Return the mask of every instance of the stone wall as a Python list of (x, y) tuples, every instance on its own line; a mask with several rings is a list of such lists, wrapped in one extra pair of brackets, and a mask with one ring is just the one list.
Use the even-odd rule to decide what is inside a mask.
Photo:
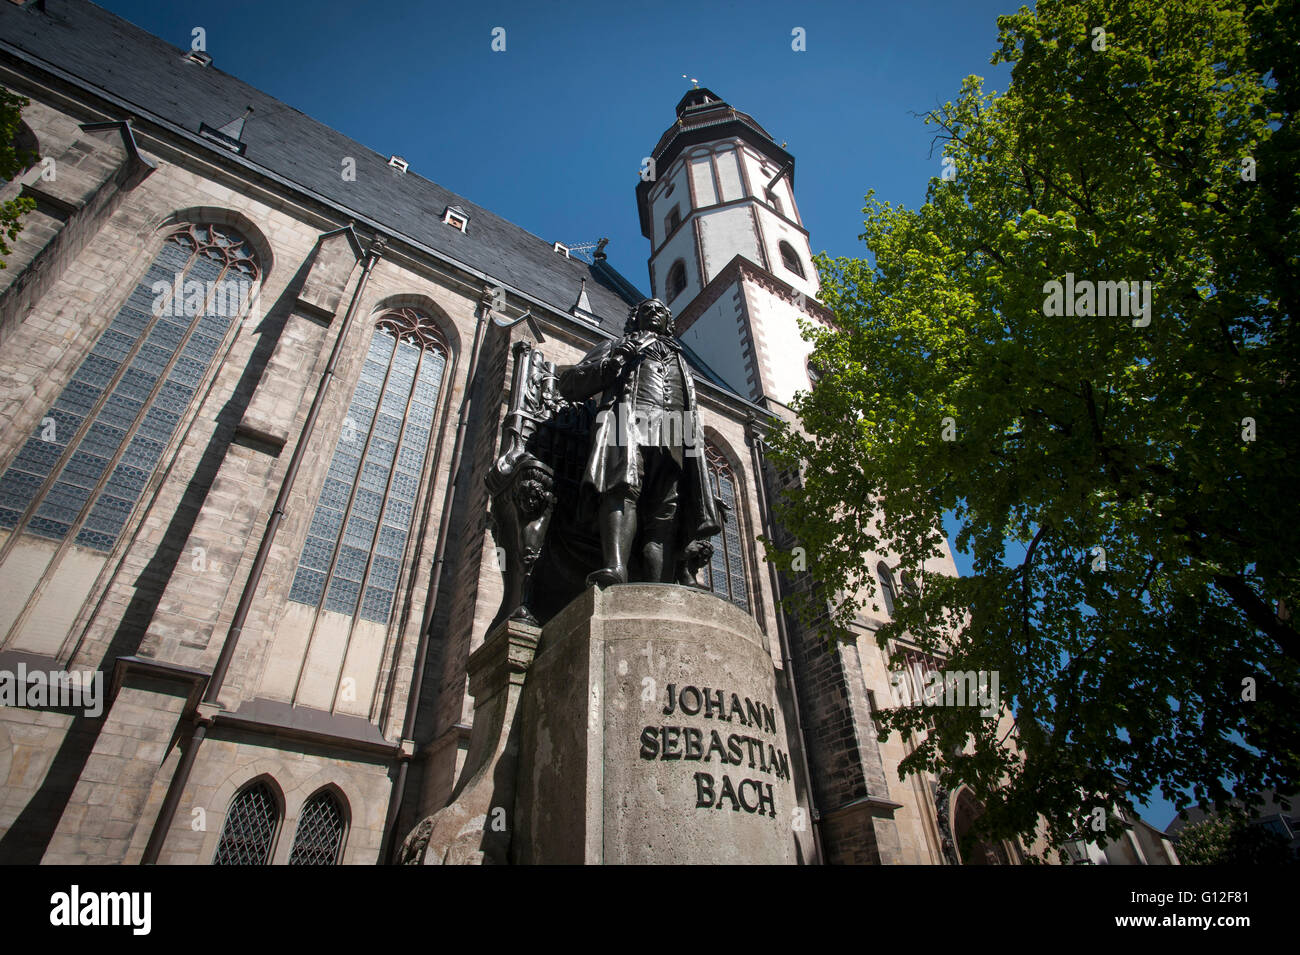
[[(113, 202), (91, 208), (79, 240), (53, 248), (37, 228), (28, 237), (46, 244), (28, 259), (27, 279), (11, 283), (35, 304), (19, 321), (8, 322), (0, 355), (0, 465), (11, 459), (158, 250), (172, 223), (203, 221), (234, 226), (258, 248), (263, 281), (259, 310), (230, 334), (119, 544), (75, 596), (45, 585), (51, 599), (61, 599), (73, 616), (47, 666), (97, 669), (110, 681), (117, 659), (134, 656), (176, 669), (178, 677), (133, 674), (123, 682), (107, 713), (96, 719), (52, 711), (5, 709), (1, 714), (5, 774), (0, 814), (0, 860), (118, 862), (138, 859), (178, 757), (195, 686), (216, 659), (356, 277), (356, 254), (337, 231), (341, 224), (251, 182), (236, 182), (147, 131), (135, 131), (140, 147), (156, 169)], [(440, 424), (454, 429), (454, 408), (463, 394), (461, 342), (472, 335), (478, 290), (452, 274), (405, 262), (381, 265), (360, 305), (315, 434), (221, 699), (227, 712), (241, 714), (234, 724), (216, 723), (199, 757), (161, 861), (209, 861), (231, 794), (245, 781), (241, 764), (252, 759), (286, 793), (284, 832), (291, 832), (304, 764), (345, 793), (352, 812), (345, 861), (376, 862), (445, 487), (448, 455), (421, 488), (410, 554), (365, 728), (353, 724), (316, 727), (306, 740), (270, 719), (250, 718), (265, 673), (296, 665), (273, 641), (307, 524), (379, 308), (420, 303), (446, 320), (450, 356)], [(27, 83), (22, 90), (34, 101), (24, 114), (41, 143), (102, 144), (101, 154), (88, 147), (59, 165), (57, 179), (41, 186), (96, 194), (88, 178), (101, 164), (104, 182), (127, 153), (103, 132), (68, 141), (79, 123), (104, 120), (87, 107), (72, 115), (60, 97)], [(191, 829), (192, 809), (203, 810), (209, 828)], [(17, 567), (27, 542), (20, 539), (9, 551)], [(438, 434), (434, 447), (449, 447), (451, 434)]]

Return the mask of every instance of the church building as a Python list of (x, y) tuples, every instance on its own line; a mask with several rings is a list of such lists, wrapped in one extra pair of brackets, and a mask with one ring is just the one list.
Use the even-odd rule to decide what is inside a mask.
[[(769, 651), (787, 730), (798, 806), (788, 820), (804, 861), (837, 864), (1018, 863), (1015, 843), (984, 844), (962, 859), (960, 838), (981, 810), (972, 797), (896, 771), (912, 743), (879, 737), (872, 712), (895, 704), (887, 658), (874, 639), (885, 618), (860, 617), (855, 640), (835, 650), (779, 608), (786, 581), (764, 559), (760, 535), (781, 539), (770, 508), (785, 479), (765, 461), (764, 433), (813, 382), (799, 320), (829, 322), (797, 200), (795, 159), (750, 115), (700, 87), (644, 119), (649, 169), (608, 207), (640, 218), (649, 276), (623, 277), (598, 248), (590, 258), (533, 234), (230, 76), (206, 53), (182, 50), (83, 0), (0, 3), (0, 86), (27, 99), (16, 144), (35, 161), (0, 192), (36, 201), (0, 275), (0, 840), (0, 864), (391, 864), (415, 823), (446, 804), (466, 759), (475, 711), (466, 671), (504, 597), (485, 479), (499, 450), (520, 341), (563, 366), (622, 333), (630, 308), (649, 296), (666, 302), (694, 377), (710, 476), (724, 522), (700, 581), (755, 620)], [(901, 581), (889, 554), (873, 556), (885, 615)], [(916, 681), (932, 662), (914, 653)], [(957, 573), (948, 554), (932, 570)]]

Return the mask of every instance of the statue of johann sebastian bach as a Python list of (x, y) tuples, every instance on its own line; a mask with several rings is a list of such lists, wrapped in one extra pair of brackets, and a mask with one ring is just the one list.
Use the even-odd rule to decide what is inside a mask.
[(720, 531), (717, 509), (709, 480), (693, 380), (679, 343), (674, 339), (672, 313), (662, 301), (648, 298), (631, 308), (622, 339), (606, 342), (560, 374), (558, 388), (563, 397), (576, 402), (600, 393), (587, 466), (582, 479), (583, 489), (598, 495), (597, 522), (604, 566), (588, 575), (587, 582), (602, 587), (632, 581), (696, 584), (695, 575), (712, 554), (711, 538)]

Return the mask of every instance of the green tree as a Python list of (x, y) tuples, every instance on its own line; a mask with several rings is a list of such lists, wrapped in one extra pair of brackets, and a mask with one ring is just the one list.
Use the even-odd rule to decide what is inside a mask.
[(1183, 865), (1259, 864), (1287, 864), (1295, 861), (1286, 838), (1261, 826), (1249, 824), (1242, 813), (1229, 812), (1222, 815), (1212, 815), (1197, 823), (1185, 827), (1179, 835), (1175, 846), (1179, 860)]
[[(36, 161), (37, 157), (19, 146), (16, 140), (21, 121), (21, 109), (29, 103), (27, 99), (0, 87), (0, 181), (8, 182)], [(4, 257), (12, 251), (7, 242), (16, 239), (22, 227), (21, 217), (35, 208), (35, 201), (29, 197), (18, 197), (0, 202), (0, 269), (5, 267)]]
[[(935, 177), (920, 210), (905, 210), (867, 196), (864, 240), (871, 260), (818, 257), (823, 300), (838, 316), (836, 329), (807, 328), (822, 378), (794, 403), (802, 427), (780, 429), (771, 442), (776, 465), (801, 469), (804, 481), (778, 504), (784, 527), (806, 551), (810, 581), (788, 601), (804, 620), (839, 635), (876, 594), (867, 554), (889, 550), (921, 587), (898, 595), (895, 618), (877, 634), (882, 643), (905, 633), (958, 670), (997, 670), (1010, 731), (972, 707), (894, 709), (882, 717), (887, 731), (922, 730), (925, 737), (902, 770), (939, 772), (949, 791), (966, 782), (987, 808), (977, 825), (986, 835), (1029, 836), (1042, 815), (1053, 844), (1084, 834), (1093, 808), (1141, 803), (1157, 791), (1180, 807), (1266, 788), (1294, 790), (1300, 741), (1295, 714), (1300, 638), (1290, 619), (1300, 568), (1296, 328), (1300, 184), (1295, 117), (1300, 21), (1294, 0), (1038, 0), (1037, 9), (999, 18), (998, 62), (1013, 64), (1006, 94), (986, 94), (978, 77), (967, 78), (957, 100), (931, 112), (951, 175)], [(940, 552), (945, 512), (960, 522), (955, 544), (972, 557), (973, 573), (960, 580), (924, 571)], [(1051, 300), (1052, 285), (1130, 281), (1138, 296), (1073, 302), (1073, 316)], [(792, 551), (768, 544), (769, 557), (792, 574)], [(1112, 838), (1121, 831), (1117, 815), (1105, 812)]]

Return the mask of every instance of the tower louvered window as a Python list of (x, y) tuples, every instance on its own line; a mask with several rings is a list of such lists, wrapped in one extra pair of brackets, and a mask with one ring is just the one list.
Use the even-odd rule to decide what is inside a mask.
[(337, 796), (329, 790), (322, 790), (307, 800), (302, 810), (289, 860), (289, 865), (338, 865), (344, 835), (345, 817)]
[(684, 261), (678, 259), (669, 270), (666, 282), (666, 301), (671, 302), (683, 292), (687, 283), (686, 271)]
[(805, 277), (804, 269), (798, 255), (790, 244), (784, 240), (779, 243), (779, 249), (783, 264), (787, 270), (795, 274), (801, 278)]
[(112, 550), (237, 316), (243, 311), (259, 276), (259, 265), (246, 239), (225, 226), (192, 225), (169, 235), (160, 253), (0, 478), (0, 526), (59, 541), (71, 537), (77, 545), (105, 553)]
[(279, 825), (280, 811), (279, 804), (270, 786), (263, 780), (243, 788), (232, 801), (213, 862), (214, 865), (266, 865), (269, 861), (275, 835)]
[(714, 446), (706, 444), (706, 456), (710, 481), (715, 498), (720, 502), (719, 515), (722, 526), (721, 532), (712, 539), (714, 551), (707, 569), (708, 586), (713, 592), (729, 600), (742, 609), (748, 610), (748, 598), (741, 543), (739, 515), (737, 511), (737, 483), (731, 466)]
[(401, 560), (412, 522), (415, 503), (428, 452), (448, 351), (432, 320), (410, 308), (387, 312), (377, 323), (307, 535), (289, 597), (296, 602), (382, 624), (388, 623), (401, 572)]

